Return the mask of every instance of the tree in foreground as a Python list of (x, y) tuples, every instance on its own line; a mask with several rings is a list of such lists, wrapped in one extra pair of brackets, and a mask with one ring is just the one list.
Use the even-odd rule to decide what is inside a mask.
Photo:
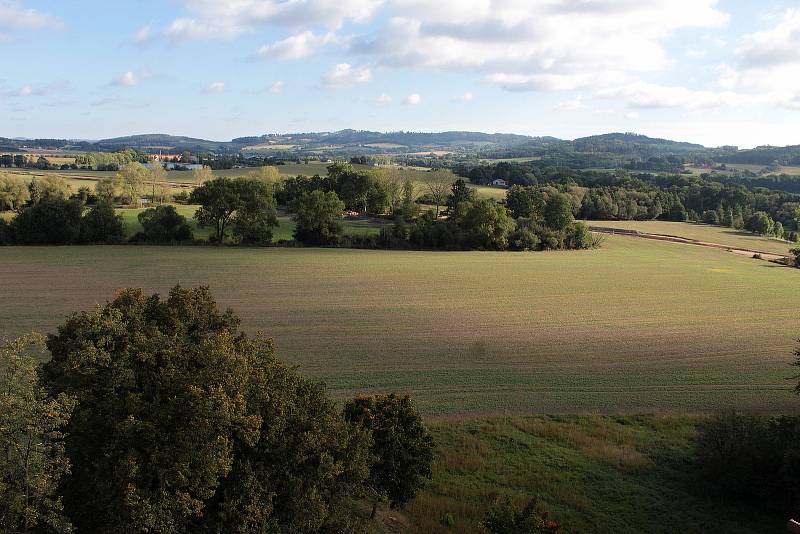
[(401, 397), (394, 394), (355, 398), (344, 406), (344, 417), (369, 432), (373, 438), (371, 450), (373, 458), (367, 485), (373, 497), (372, 519), (374, 518), (380, 500), (386, 499), (393, 508), (401, 507), (411, 500), (422, 486), (425, 480), (431, 476), (431, 466), (433, 455), (433, 440), (426, 428), (419, 413), (413, 406), (408, 396)]
[(334, 244), (338, 242), (342, 233), (342, 228), (339, 222), (345, 206), (334, 192), (324, 192), (319, 190), (304, 194), (290, 203), (290, 209), (294, 214), (294, 220), (296, 224), (294, 232), (295, 239), (305, 243), (323, 245)]
[(348, 500), (358, 495), (368, 471), (368, 435), (345, 421), (320, 386), (304, 379), (276, 359), (271, 341), (247, 335), (238, 331), (239, 319), (229, 310), (221, 313), (206, 287), (190, 290), (175, 287), (166, 299), (126, 289), (103, 308), (72, 315), (46, 343), (53, 357), (45, 367), (48, 386), (53, 392), (73, 395), (78, 401), (68, 427), (66, 452), (72, 464), (72, 474), (63, 482), (65, 511), (81, 532), (241, 532), (308, 532), (326, 530), (343, 533), (354, 527)]
[(58, 490), (59, 481), (69, 470), (69, 464), (65, 456), (62, 431), (74, 406), (74, 400), (65, 395), (51, 396), (40, 386), (36, 362), (27, 352), (42, 345), (42, 339), (35, 336), (28, 336), (0, 345), (0, 531), (8, 533), (39, 532), (72, 532), (72, 526), (63, 513)]

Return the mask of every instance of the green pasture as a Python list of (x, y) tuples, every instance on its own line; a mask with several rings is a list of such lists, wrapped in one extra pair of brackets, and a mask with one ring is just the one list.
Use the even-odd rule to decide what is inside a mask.
[[(499, 418), (435, 422), (430, 426), (437, 444), (431, 484), (391, 522), (410, 525), (404, 530), (440, 534), (455, 532), (468, 534), (484, 532), (477, 527), (487, 509), (497, 497), (510, 497), (521, 507), (538, 494), (540, 506), (559, 522), (563, 533), (707, 533), (711, 532), (744, 533), (783, 532), (787, 519), (779, 506), (750, 507), (723, 501), (693, 466), (692, 440), (698, 418), (682, 416), (589, 417), (563, 416), (562, 417)], [(450, 516), (454, 523), (448, 527), (442, 520)]]
[(702, 241), (716, 243), (745, 249), (778, 254), (787, 254), (789, 250), (800, 245), (783, 240), (756, 235), (750, 232), (725, 227), (702, 224), (661, 221), (587, 221), (589, 225), (601, 227), (627, 229), (650, 233), (669, 235)]
[(274, 337), (280, 355), (311, 377), (324, 381), (338, 399), (364, 391), (406, 391), (414, 394), (422, 410), (429, 415), (468, 414), (677, 411), (706, 412), (729, 406), (758, 411), (795, 410), (799, 400), (790, 392), (795, 371), (790, 365), (798, 334), (797, 303), (800, 292), (800, 271), (714, 249), (611, 235), (598, 250), (525, 253), (372, 251), (335, 249), (97, 246), (93, 247), (0, 247), (1, 335), (11, 336), (30, 331), (50, 332), (72, 311), (91, 308), (127, 286), (165, 293), (176, 282), (187, 286), (210, 285), (222, 306), (230, 306), (242, 316), (244, 328)]

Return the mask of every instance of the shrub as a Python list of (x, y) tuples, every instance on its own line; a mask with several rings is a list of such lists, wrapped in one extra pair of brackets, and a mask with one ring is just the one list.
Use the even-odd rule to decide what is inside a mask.
[(536, 499), (531, 500), (522, 509), (518, 509), (510, 498), (504, 498), (496, 501), (488, 510), (481, 524), (491, 534), (540, 534), (556, 532), (559, 528), (559, 524), (549, 518), (549, 513), (537, 511), (538, 503)]
[(121, 216), (116, 213), (113, 207), (107, 202), (101, 201), (86, 214), (83, 219), (83, 240), (87, 242), (97, 243), (102, 242), (110, 243), (119, 242), (123, 240), (125, 236), (125, 228)]
[(81, 233), (83, 204), (77, 200), (69, 200), (57, 195), (49, 195), (43, 197), (37, 202), (23, 209), (12, 221), (13, 233), (15, 242), (22, 244), (71, 244), (81, 242)]
[(144, 210), (138, 215), (138, 219), (144, 230), (135, 236), (134, 240), (158, 243), (168, 243), (189, 241), (193, 239), (192, 231), (187, 222), (185, 217), (177, 212), (173, 205), (163, 205)]
[(797, 424), (796, 418), (782, 417), (778, 418), (741, 415), (734, 412), (726, 412), (712, 417), (698, 425), (695, 449), (699, 470), (706, 480), (711, 482), (727, 497), (744, 501), (760, 503), (773, 499), (785, 498), (787, 492), (784, 481), (784, 456)]

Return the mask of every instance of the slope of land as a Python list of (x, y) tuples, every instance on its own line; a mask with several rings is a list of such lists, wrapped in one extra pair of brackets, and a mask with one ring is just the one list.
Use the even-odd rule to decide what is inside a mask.
[[(723, 502), (702, 480), (693, 467), (692, 439), (697, 418), (668, 416), (606, 417), (584, 417), (564, 416), (435, 422), (431, 426), (438, 448), (431, 485), (401, 513), (416, 528), (407, 530), (429, 533), (481, 533), (478, 525), (486, 509), (497, 496), (509, 496), (521, 505), (538, 494), (541, 506), (560, 522), (562, 533), (703, 533), (714, 532), (737, 533), (782, 532), (787, 519), (780, 509), (759, 509)], [(446, 527), (442, 520), (448, 514), (455, 520), (452, 527)]]
[(452, 253), (364, 251), (339, 249), (264, 249), (197, 247), (0, 247), (0, 277), (3, 281), (0, 324), (6, 337), (33, 330), (50, 331), (74, 310), (87, 309), (112, 297), (121, 286), (164, 292), (173, 284), (210, 285), (221, 305), (234, 307), (250, 331), (260, 330), (275, 338), (280, 354), (309, 375), (327, 382), (333, 394), (342, 398), (367, 389), (412, 391), (426, 414), (617, 412), (690, 410), (707, 412), (725, 406), (767, 411), (796, 409), (797, 402), (790, 390), (792, 350), (795, 346), (799, 271), (712, 249), (610, 235), (602, 249), (580, 252), (510, 253)]

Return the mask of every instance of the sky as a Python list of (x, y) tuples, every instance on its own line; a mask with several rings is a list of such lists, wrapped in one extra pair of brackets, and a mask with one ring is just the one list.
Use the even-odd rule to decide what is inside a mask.
[(382, 131), (433, 131), (462, 130), (556, 136), (565, 139), (621, 131), (718, 146), (800, 145), (800, 3), (777, 0), (260, 0), (0, 0), (0, 137), (97, 139), (141, 133), (165, 133), (217, 140), (271, 133), (331, 131), (347, 128)]

